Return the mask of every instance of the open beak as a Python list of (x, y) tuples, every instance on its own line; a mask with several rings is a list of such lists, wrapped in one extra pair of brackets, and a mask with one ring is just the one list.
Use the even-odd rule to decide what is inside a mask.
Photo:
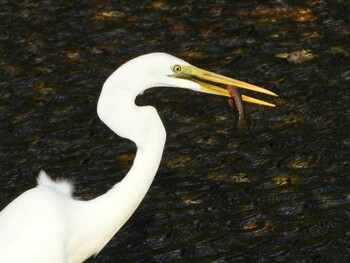
[[(193, 66), (187, 65), (177, 65), (173, 67), (175, 73), (171, 77), (181, 78), (190, 80), (197, 83), (200, 87), (201, 91), (208, 93), (222, 96), (231, 97), (229, 93), (226, 89), (216, 85), (222, 85), (227, 86), (229, 85), (262, 93), (273, 96), (278, 96), (278, 95), (268, 90), (245, 82), (230, 78), (214, 73)], [(267, 102), (244, 95), (242, 95), (242, 100), (248, 102), (262, 105), (266, 106), (275, 107), (275, 105), (271, 103)]]

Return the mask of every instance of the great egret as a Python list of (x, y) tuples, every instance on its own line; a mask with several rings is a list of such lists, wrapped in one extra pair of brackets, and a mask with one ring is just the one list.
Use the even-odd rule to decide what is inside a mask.
[[(122, 181), (116, 184), (106, 193), (90, 201), (77, 200), (72, 197), (73, 186), (67, 181), (53, 181), (43, 171), (39, 174), (37, 187), (24, 192), (0, 212), (0, 262), (9, 263), (17, 262), (34, 263), (72, 263), (81, 262), (98, 253), (124, 224), (134, 212), (144, 197), (152, 182), (160, 162), (166, 138), (166, 133), (156, 109), (150, 106), (136, 106), (134, 102), (136, 97), (148, 88), (159, 86), (190, 89), (195, 91), (215, 94), (230, 97), (226, 89), (214, 85), (216, 84), (231, 85), (271, 95), (276, 95), (268, 90), (197, 68), (182, 60), (164, 53), (153, 53), (138, 57), (129, 61), (117, 69), (105, 82), (99, 99), (97, 108), (98, 114), (102, 121), (118, 135), (134, 141), (137, 147), (137, 153), (131, 169)], [(272, 104), (245, 96), (243, 100), (254, 103), (272, 106)]]

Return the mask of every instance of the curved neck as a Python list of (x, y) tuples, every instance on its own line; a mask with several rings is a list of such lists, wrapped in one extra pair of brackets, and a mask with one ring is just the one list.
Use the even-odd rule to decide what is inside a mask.
[[(85, 202), (81, 201), (77, 201), (77, 205), (82, 209), (75, 209), (80, 213), (75, 215), (76, 219), (75, 234), (71, 240), (71, 246), (74, 260), (84, 260), (93, 254), (97, 254), (103, 247), (124, 224), (134, 212), (139, 205), (146, 194), (154, 178), (160, 163), (166, 138), (166, 132), (158, 114), (154, 108), (150, 106), (139, 107), (134, 104), (135, 95), (129, 94), (123, 89), (118, 90), (118, 87), (110, 87), (107, 82), (104, 86), (99, 102), (98, 113), (101, 119), (114, 131), (121, 136), (133, 140), (137, 146), (137, 153), (132, 167), (123, 180), (116, 184), (106, 193), (92, 200)], [(91, 219), (94, 223), (94, 227), (90, 229)]]

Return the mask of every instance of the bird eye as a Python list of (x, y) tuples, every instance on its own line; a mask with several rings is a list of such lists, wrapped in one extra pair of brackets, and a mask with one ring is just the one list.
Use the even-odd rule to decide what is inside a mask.
[(181, 72), (182, 69), (181, 66), (177, 65), (174, 65), (172, 68), (172, 69), (174, 73), (178, 73)]

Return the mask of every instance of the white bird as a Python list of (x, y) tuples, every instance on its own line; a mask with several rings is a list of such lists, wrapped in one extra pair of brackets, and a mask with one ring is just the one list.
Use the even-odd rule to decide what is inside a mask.
[[(62, 180), (55, 181), (49, 178), (43, 171), (39, 174), (37, 186), (23, 193), (2, 210), (0, 214), (0, 263), (73, 263), (82, 262), (91, 256), (96, 255), (125, 223), (136, 209), (144, 197), (152, 182), (160, 163), (166, 137), (165, 129), (155, 108), (151, 106), (136, 106), (134, 101), (136, 97), (148, 88), (159, 86), (165, 87), (184, 88), (200, 92), (210, 93), (229, 97), (228, 91), (213, 84), (232, 85), (271, 95), (277, 95), (265, 89), (229, 78), (197, 68), (182, 60), (164, 53), (153, 53), (138, 57), (129, 61), (116, 70), (105, 82), (98, 103), (97, 111), (101, 120), (119, 136), (132, 140), (137, 145), (137, 152), (133, 165), (123, 180), (116, 184), (106, 193), (92, 200), (86, 201), (79, 200), (72, 197), (73, 187), (69, 182)], [(244, 100), (249, 102), (272, 106), (271, 104), (245, 96)]]

